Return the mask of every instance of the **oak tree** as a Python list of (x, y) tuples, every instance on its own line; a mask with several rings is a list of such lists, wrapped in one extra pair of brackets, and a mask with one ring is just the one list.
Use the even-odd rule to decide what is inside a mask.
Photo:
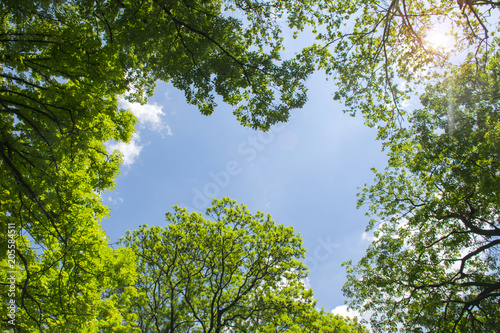
[[(25, 330), (46, 331), (74, 327), (95, 331), (108, 326), (103, 318), (102, 302), (108, 302), (110, 321), (116, 323), (112, 330), (127, 324), (126, 311), (111, 299), (98, 300), (115, 289), (122, 290), (132, 282), (123, 278), (125, 266), (113, 266), (109, 256), (114, 256), (99, 222), (108, 214), (108, 208), (102, 204), (100, 194), (114, 186), (113, 180), (119, 172), (120, 158), (118, 152), (108, 153), (105, 143), (110, 140), (127, 142), (133, 134), (136, 119), (129, 111), (118, 109), (118, 100), (126, 94), (130, 101), (143, 102), (153, 92), (155, 80), (169, 81), (185, 92), (188, 102), (197, 105), (203, 114), (210, 114), (216, 106), (216, 96), (236, 107), (235, 113), (244, 125), (265, 129), (275, 122), (287, 120), (290, 109), (301, 107), (306, 102), (304, 80), (313, 68), (306, 55), (284, 60), (279, 57), (283, 46), (279, 21), (282, 17), (291, 28), (300, 31), (309, 23), (314, 24), (310, 3), (299, 1), (138, 1), (113, 1), (91, 0), (62, 1), (6, 0), (0, 4), (0, 210), (2, 244), (6, 243), (7, 225), (15, 225), (17, 245), (14, 268), (17, 272), (15, 306)], [(2, 323), (8, 326), (8, 318), (2, 315)], [(2, 266), (9, 266), (2, 255)], [(2, 310), (8, 305), (2, 301)]]
[(227, 198), (213, 200), (213, 206), (207, 209), (206, 217), (195, 212), (189, 214), (184, 208), (174, 207), (174, 211), (166, 214), (168, 224), (164, 227), (148, 227), (144, 225), (138, 231), (130, 232), (122, 239), (123, 245), (133, 250), (138, 259), (138, 279), (136, 285), (139, 295), (133, 307), (138, 316), (137, 322), (142, 332), (338, 332), (364, 332), (363, 328), (356, 322), (315, 310), (311, 291), (305, 288), (303, 281), (307, 274), (306, 267), (300, 260), (305, 254), (300, 235), (294, 233), (293, 228), (275, 224), (271, 217), (260, 212), (252, 215), (247, 207)]
[(420, 98), (422, 108), (413, 111), (407, 125), (392, 140), (389, 151), (389, 165), (384, 172), (377, 172), (375, 185), (365, 188), (358, 204), (369, 203), (370, 211), (378, 218), (371, 221), (368, 230), (374, 230), (374, 240), (357, 266), (348, 262), (348, 281), (344, 287), (345, 294), (353, 299), (353, 306), (371, 315), (371, 324), (375, 331), (383, 332), (400, 330), (407, 332), (424, 331), (447, 332), (499, 332), (500, 294), (500, 160), (499, 59), (498, 44), (486, 54), (469, 56), (464, 62), (428, 85)]
[(421, 91), (422, 85), (449, 68), (469, 53), (476, 56), (489, 51), (499, 27), (497, 19), (499, 4), (493, 1), (466, 1), (461, 10), (455, 0), (430, 0), (426, 1), (404, 0), (378, 0), (360, 1), (345, 0), (333, 2), (323, 14), (324, 29), (319, 30), (316, 44), (310, 48), (310, 53), (317, 56), (318, 65), (331, 75), (337, 88), (333, 97), (344, 104), (345, 112), (362, 115), (367, 125), (378, 129), (378, 139), (387, 139), (403, 125), (411, 112), (407, 108), (408, 102)]
[[(363, 115), (366, 125), (377, 128), (378, 136), (389, 156), (389, 165), (385, 172), (376, 172), (375, 185), (368, 187), (362, 192), (359, 204), (367, 203), (372, 214), (377, 217), (368, 225), (368, 231), (374, 230), (375, 238), (366, 255), (357, 265), (348, 264), (348, 281), (344, 287), (345, 295), (352, 298), (352, 306), (372, 315), (371, 325), (377, 331), (440, 331), (445, 332), (496, 331), (498, 326), (498, 235), (498, 116), (498, 39), (494, 36), (498, 31), (498, 3), (490, 1), (420, 1), (402, 0), (374, 1), (338, 1), (329, 8), (331, 15), (311, 52), (319, 56), (319, 64), (334, 77), (337, 88), (334, 98), (344, 102), (347, 113)], [(448, 39), (448, 45), (433, 44), (431, 38), (440, 34), (443, 40)]]

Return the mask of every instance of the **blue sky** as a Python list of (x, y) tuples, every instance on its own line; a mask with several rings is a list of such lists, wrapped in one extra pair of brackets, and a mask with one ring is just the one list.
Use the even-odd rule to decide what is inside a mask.
[(227, 196), (247, 205), (252, 212), (260, 211), (271, 214), (276, 223), (291, 226), (302, 235), (307, 252), (306, 264), (310, 267), (309, 284), (313, 289), (319, 305), (330, 311), (345, 303), (341, 288), (345, 280), (345, 270), (340, 266), (343, 261), (360, 259), (369, 243), (364, 231), (368, 221), (364, 209), (356, 210), (356, 194), (360, 186), (374, 179), (370, 167), (384, 168), (386, 161), (380, 143), (375, 141), (375, 130), (364, 126), (362, 117), (353, 118), (342, 113), (342, 105), (332, 100), (333, 82), (327, 81), (319, 74), (308, 79), (309, 100), (303, 109), (293, 111), (290, 122), (273, 127), (269, 133), (258, 132), (241, 126), (233, 116), (231, 108), (221, 103), (213, 115), (209, 117), (201, 115), (196, 108), (187, 104), (182, 93), (169, 84), (159, 83), (155, 94), (145, 106), (122, 103), (122, 107), (129, 107), (140, 119), (137, 134), (128, 146), (109, 146), (120, 149), (125, 153), (125, 164), (116, 182), (116, 190), (103, 194), (104, 202), (111, 207), (111, 216), (102, 223), (112, 242), (142, 224), (165, 225), (165, 214), (174, 204), (203, 212), (213, 197)]

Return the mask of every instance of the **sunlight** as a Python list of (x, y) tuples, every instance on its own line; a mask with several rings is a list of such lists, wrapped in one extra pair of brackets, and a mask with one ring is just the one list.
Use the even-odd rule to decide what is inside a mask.
[(445, 51), (449, 49), (450, 47), (449, 43), (450, 41), (450, 36), (443, 31), (441, 30), (434, 30), (434, 29), (429, 31), (428, 35), (426, 36), (424, 40), (426, 44), (436, 50)]

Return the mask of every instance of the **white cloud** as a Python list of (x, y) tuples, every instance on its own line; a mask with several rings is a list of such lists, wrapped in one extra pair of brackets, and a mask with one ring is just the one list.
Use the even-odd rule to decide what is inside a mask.
[(108, 151), (112, 152), (118, 150), (123, 153), (123, 159), (124, 165), (128, 166), (134, 163), (138, 157), (143, 146), (139, 144), (140, 140), (140, 137), (138, 133), (135, 133), (129, 143), (119, 142), (112, 142), (107, 144)]
[(376, 239), (375, 238), (372, 233), (363, 232), (362, 236), (362, 240), (370, 242), (372, 242)]
[(336, 307), (330, 312), (333, 313), (335, 315), (340, 315), (345, 317), (349, 317), (353, 318), (356, 317), (360, 318), (360, 316), (359, 312), (348, 309), (348, 306), (346, 305), (341, 305)]
[(110, 205), (117, 206), (121, 205), (124, 201), (124, 198), (122, 197), (118, 194), (113, 192), (108, 192), (103, 198), (103, 202)]
[(147, 104), (133, 103), (128, 101), (122, 98), (119, 102), (119, 107), (124, 109), (128, 109), (137, 117), (139, 121), (139, 125), (143, 127), (147, 127), (164, 135), (172, 135), (172, 132), (169, 126), (163, 121), (162, 116), (164, 116), (164, 112), (162, 111), (162, 107), (156, 104)]
[[(169, 126), (163, 121), (164, 112), (162, 111), (162, 107), (156, 104), (143, 104), (130, 102), (122, 98), (119, 102), (119, 107), (122, 109), (128, 109), (139, 119), (139, 128), (146, 128), (158, 132), (163, 136), (166, 135), (172, 135), (172, 132)], [(144, 145), (140, 144), (140, 136), (139, 132), (134, 134), (130, 142), (129, 143), (119, 142), (108, 142), (107, 145), (108, 151), (112, 152), (118, 149), (123, 155), (123, 161), (125, 166), (130, 166), (137, 160)]]
[(372, 311), (369, 311), (361, 315), (358, 311), (350, 310), (347, 305), (341, 305), (336, 307), (330, 312), (335, 315), (340, 315), (344, 317), (357, 318), (359, 322), (360, 322), (372, 333), (372, 329), (370, 324), (369, 323), (370, 318), (373, 313)]
[(302, 281), (306, 289), (310, 289), (312, 288), (309, 277), (304, 277), (306, 278), (302, 279)]

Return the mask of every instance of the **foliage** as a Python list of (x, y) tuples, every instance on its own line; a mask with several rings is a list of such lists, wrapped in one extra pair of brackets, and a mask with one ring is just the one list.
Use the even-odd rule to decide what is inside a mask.
[[(98, 223), (108, 213), (99, 196), (104, 190), (112, 187), (120, 165), (118, 153), (108, 154), (104, 143), (109, 140), (127, 141), (132, 136), (135, 120), (131, 113), (117, 109), (118, 95), (124, 93), (128, 85), (119, 62), (116, 46), (101, 44), (99, 32), (92, 29), (91, 22), (81, 20), (70, 11), (58, 12), (56, 3), (42, 2), (38, 8), (32, 2), (2, 2), (0, 9), (1, 27), (0, 120), (0, 193), (2, 234), (7, 235), (7, 224), (15, 225), (16, 239), (15, 263), (2, 259), (2, 266), (17, 271), (15, 297), (2, 297), (6, 302), (14, 298), (17, 311), (15, 324), (17, 329), (34, 332), (71, 329), (76, 331), (86, 327), (90, 332), (106, 326), (118, 330), (123, 323), (121, 305), (111, 300), (102, 301), (102, 291), (133, 283), (133, 275), (129, 271), (129, 257), (108, 248), (107, 239)], [(2, 326), (12, 328), (6, 312), (2, 311)], [(106, 312), (108, 321), (101, 319)], [(2, 301), (2, 310), (7, 306)]]
[[(499, 243), (498, 206), (498, 169), (498, 39), (494, 36), (498, 29), (498, 3), (489, 1), (419, 1), (401, 0), (356, 2), (347, 0), (335, 2), (329, 9), (331, 16), (312, 51), (319, 56), (320, 65), (335, 78), (337, 87), (334, 98), (344, 102), (348, 113), (362, 114), (368, 126), (377, 127), (378, 135), (389, 155), (389, 165), (383, 173), (376, 172), (375, 185), (364, 188), (358, 205), (369, 204), (369, 210), (379, 218), (371, 220), (367, 231), (374, 230), (374, 239), (365, 256), (357, 265), (347, 262), (348, 280), (344, 287), (345, 295), (352, 298), (352, 306), (372, 316), (371, 325), (377, 331), (497, 332), (499, 307), (498, 247)], [(446, 46), (431, 45), (429, 38), (440, 33), (450, 41)], [(419, 96), (422, 108), (411, 109)]]
[(346, 321), (341, 317), (320, 313), (313, 308), (312, 290), (306, 290), (301, 279), (306, 278), (306, 267), (298, 260), (304, 257), (305, 250), (299, 235), (294, 234), (293, 228), (275, 224), (271, 217), (260, 212), (253, 215), (248, 211), (247, 207), (227, 198), (220, 200), (215, 199), (206, 213), (209, 220), (195, 212), (189, 213), (184, 208), (174, 207), (174, 211), (166, 214), (168, 223), (165, 228), (142, 226), (140, 230), (129, 232), (122, 240), (123, 244), (134, 251), (139, 260), (139, 278), (136, 284), (140, 296), (134, 304), (134, 310), (138, 315), (138, 325), (142, 332), (227, 332), (231, 331), (246, 332), (338, 332), (363, 332), (361, 327), (355, 322)]
[[(304, 81), (314, 69), (311, 57), (304, 53), (290, 59), (281, 59), (284, 40), (281, 25), (285, 25), (297, 33), (303, 30), (305, 25), (316, 25), (317, 5), (307, 1), (247, 1), (170, 1), (154, 0), (144, 1), (130, 0), (117, 2), (82, 0), (77, 1), (93, 12), (92, 19), (102, 34), (103, 42), (119, 46), (121, 63), (129, 78), (141, 83), (140, 87), (151, 89), (154, 80), (170, 82), (185, 93), (188, 102), (197, 106), (204, 115), (211, 115), (217, 105), (216, 96), (235, 108), (234, 112), (241, 124), (257, 129), (268, 130), (271, 124), (288, 120), (290, 110), (302, 107), (306, 101)], [(140, 88), (135, 97), (140, 97)]]
[(372, 314), (371, 323), (374, 330), (384, 332), (400, 330), (407, 332), (499, 332), (500, 294), (500, 210), (500, 155), (499, 64), (500, 54), (496, 45), (481, 56), (469, 56), (463, 64), (452, 69), (428, 84), (420, 98), (423, 108), (413, 111), (406, 127), (390, 139), (389, 166), (384, 173), (377, 173), (376, 184), (363, 190), (359, 204), (370, 202), (370, 209), (381, 221), (372, 220), (367, 230), (374, 230), (374, 240), (363, 259), (356, 265), (348, 264), (348, 281), (344, 287), (345, 294), (353, 299), (353, 306)]
[[(295, 332), (306, 333), (368, 333), (368, 330), (358, 322), (357, 318), (344, 317), (327, 312), (322, 309), (318, 311), (315, 309), (307, 313), (307, 317), (302, 314), (302, 316), (293, 318), (293, 321), (298, 328)], [(291, 330), (289, 331), (293, 332), (295, 331)], [(306, 320), (303, 319), (305, 316)]]
[(356, 317), (354, 318), (344, 317), (323, 311), (323, 309), (318, 312), (319, 318), (314, 325), (310, 332), (329, 333), (345, 333), (349, 332), (358, 333), (369, 333), (365, 326), (361, 325)]
[(277, 316), (270, 318), (264, 322), (262, 322), (257, 331), (265, 333), (267, 332), (271, 333), (286, 332), (290, 333), (294, 332), (299, 333), (369, 333), (366, 327), (360, 324), (356, 318), (343, 317), (326, 312), (322, 307), (321, 311), (309, 305), (290, 312), (286, 315)]
[[(6, 0), (0, 3), (0, 219), (2, 249), (7, 242), (8, 225), (15, 225), (16, 239), (15, 265), (2, 257), (2, 265), (18, 271), (15, 294), (18, 323), (22, 320), (22, 329), (28, 331), (64, 330), (70, 327), (75, 330), (132, 330), (124, 302), (105, 296), (118, 290), (127, 298), (126, 285), (133, 284), (133, 273), (128, 273), (129, 258), (108, 248), (107, 239), (99, 224), (109, 209), (101, 203), (100, 194), (114, 186), (113, 180), (119, 172), (120, 155), (106, 151), (105, 143), (110, 140), (127, 142), (133, 135), (136, 119), (128, 110), (118, 110), (118, 100), (128, 92), (128, 100), (142, 103), (153, 92), (155, 80), (170, 81), (185, 92), (188, 101), (198, 106), (205, 115), (213, 112), (217, 95), (236, 108), (236, 115), (244, 125), (266, 130), (275, 122), (287, 120), (290, 109), (300, 107), (306, 102), (304, 81), (313, 68), (306, 54), (289, 60), (281, 60), (279, 53), (284, 47), (278, 20), (289, 14), (287, 24), (297, 31), (314, 22), (313, 5), (300, 1), (198, 1), (115, 1), (87, 0), (65, 1)], [(2, 323), (8, 325), (2, 310)]]
[[(319, 65), (332, 75), (338, 88), (334, 94), (334, 99), (345, 102), (345, 112), (363, 115), (367, 125), (377, 127), (379, 139), (388, 139), (405, 124), (408, 111), (405, 107), (412, 96), (420, 91), (420, 87), (437, 74), (442, 74), (443, 70), (449, 68), (450, 62), (469, 52), (482, 52), (490, 47), (494, 35), (498, 28), (494, 18), (497, 13), (498, 3), (487, 1), (461, 1), (462, 5), (460, 9), (455, 0), (428, 0), (424, 1), (404, 0), (373, 0), (363, 1), (343, 0), (332, 3), (323, 19), (325, 23), (324, 29), (318, 34), (317, 43), (311, 50), (318, 58)], [(429, 38), (441, 33), (443, 40), (448, 39), (449, 45), (437, 46), (430, 43)]]
[[(2, 245), (7, 244), (7, 225), (16, 225), (16, 306), (23, 331), (37, 331), (73, 329), (128, 331), (160, 321), (146, 316), (146, 305), (157, 309), (162, 325), (173, 323), (179, 327), (223, 327), (222, 321), (247, 328), (258, 324), (261, 329), (304, 330), (334, 318), (314, 310), (310, 293), (299, 283), (305, 269), (296, 259), (303, 255), (302, 246), (289, 228), (277, 227), (262, 215), (251, 216), (228, 200), (218, 204), (240, 215), (250, 229), (237, 228), (225, 229), (224, 221), (234, 217), (222, 215), (213, 222), (178, 209), (167, 217), (175, 223), (165, 229), (145, 228), (128, 235), (127, 243), (139, 256), (141, 274), (137, 283), (130, 266), (134, 259), (124, 248), (113, 252), (99, 224), (108, 212), (98, 195), (112, 187), (120, 165), (120, 154), (107, 152), (105, 141), (129, 141), (137, 119), (127, 110), (118, 110), (118, 99), (129, 91), (128, 100), (142, 103), (153, 92), (155, 80), (163, 80), (184, 91), (188, 102), (198, 106), (202, 114), (211, 115), (220, 100), (235, 107), (235, 115), (243, 125), (266, 131), (274, 123), (287, 120), (291, 109), (303, 107), (306, 99), (304, 82), (316, 65), (333, 75), (338, 87), (334, 98), (345, 102), (348, 113), (361, 113), (369, 126), (376, 126), (390, 157), (387, 172), (377, 174), (377, 184), (365, 190), (360, 202), (371, 200), (371, 210), (381, 218), (375, 241), (360, 264), (351, 268), (345, 290), (359, 308), (379, 310), (373, 328), (395, 329), (400, 322), (408, 330), (431, 327), (436, 330), (475, 331), (495, 329), (498, 297), (498, 62), (495, 15), (499, 4), (492, 1), (412, 0), (373, 1), (237, 0), (232, 1), (96, 0), (55, 1), (5, 0), (0, 5), (0, 209)], [(310, 25), (318, 41), (291, 59), (280, 59), (284, 44), (281, 24), (288, 26), (296, 35)], [(455, 44), (449, 49), (433, 47), (425, 39), (442, 25)], [(169, 304), (178, 306), (173, 311), (151, 302), (150, 293), (162, 292), (170, 287)], [(162, 262), (151, 262), (162, 243), (166, 260), (179, 260), (185, 266), (164, 268)], [(421, 98), (423, 110), (409, 111), (405, 104), (429, 82)], [(238, 232), (248, 241), (269, 247), (248, 249), (243, 241), (232, 238)], [(456, 57), (468, 58), (462, 66), (452, 67), (451, 62)], [(133, 297), (138, 319), (126, 308)], [(189, 224), (198, 228), (191, 231), (175, 227)], [(172, 278), (162, 286), (153, 286), (166, 276)], [(135, 299), (133, 283), (143, 294)], [(144, 259), (132, 244), (149, 254)], [(283, 249), (272, 245), (271, 241), (284, 242)], [(215, 278), (205, 283), (203, 273)], [(264, 249), (274, 256), (262, 258)], [(179, 243), (179, 237), (187, 238), (188, 244)], [(279, 287), (272, 284), (286, 276)], [(276, 260), (285, 266), (269, 266)], [(227, 244), (235, 253), (224, 252)], [(154, 264), (167, 271), (154, 271)], [(13, 268), (2, 258), (3, 267)], [(208, 213), (217, 215), (217, 207)]]
[[(2, 260), (0, 278), (11, 283), (9, 279), (15, 276), (16, 294), (14, 298), (2, 289), (2, 298), (6, 300), (15, 299), (18, 309), (15, 317), (7, 317), (9, 303), (1, 303), (3, 316), (9, 320), (14, 319), (13, 323), (5, 321), (2, 325), (6, 332), (45, 332), (50, 330), (76, 332), (135, 332), (132, 324), (136, 316), (129, 310), (130, 299), (137, 295), (133, 285), (136, 274), (133, 253), (127, 249), (114, 250), (109, 247), (102, 231), (89, 236), (81, 232), (88, 233), (88, 229), (81, 228), (75, 232), (75, 236), (86, 240), (85, 244), (71, 240), (72, 244), (71, 251), (61, 246), (57, 246), (40, 254), (32, 248), (29, 239), (18, 237), (16, 254), (20, 261), (18, 267), (14, 268)], [(95, 239), (99, 234), (101, 239)]]

